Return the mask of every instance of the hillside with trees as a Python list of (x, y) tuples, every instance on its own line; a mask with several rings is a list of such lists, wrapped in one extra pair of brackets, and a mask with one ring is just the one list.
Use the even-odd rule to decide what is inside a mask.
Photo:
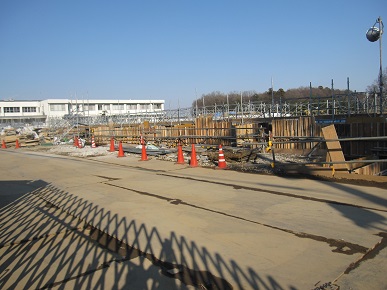
[[(245, 91), (239, 92), (235, 91), (227, 93), (216, 91), (210, 93), (204, 94), (199, 98), (193, 101), (192, 106), (194, 108), (196, 107), (201, 108), (205, 106), (220, 106), (228, 104), (232, 107), (237, 104), (240, 104), (242, 99), (244, 104), (249, 102), (254, 103), (260, 102), (270, 104), (274, 99), (274, 103), (295, 103), (303, 100), (305, 101), (311, 97), (314, 98), (325, 98), (330, 97), (333, 95), (347, 95), (355, 93), (350, 90), (331, 89), (327, 87), (319, 86), (317, 87), (302, 87), (289, 89), (285, 91), (284, 89), (280, 88), (276, 91), (270, 88), (266, 91), (262, 93), (259, 93), (255, 91)], [(372, 84), (368, 86), (366, 92), (371, 93), (379, 92), (379, 81), (378, 78)], [(383, 90), (385, 95), (387, 91), (387, 66), (383, 72)]]
[(200, 108), (204, 106), (224, 105), (229, 104), (230, 105), (240, 103), (242, 97), (243, 103), (253, 102), (252, 103), (260, 102), (267, 103), (271, 103), (273, 98), (275, 103), (296, 102), (309, 98), (312, 94), (312, 97), (322, 97), (322, 98), (340, 94), (345, 94), (352, 93), (352, 91), (341, 90), (337, 89), (333, 90), (327, 87), (318, 86), (317, 88), (301, 87), (294, 89), (289, 89), (285, 91), (281, 88), (276, 91), (270, 88), (262, 94), (254, 91), (233, 92), (225, 93), (217, 91), (206, 94), (203, 95), (192, 103), (192, 107), (196, 107)]

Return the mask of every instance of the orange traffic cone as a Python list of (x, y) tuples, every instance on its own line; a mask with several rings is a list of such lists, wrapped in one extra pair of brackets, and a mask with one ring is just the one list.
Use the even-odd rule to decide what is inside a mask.
[(79, 147), (78, 142), (78, 138), (76, 135), (74, 138), (74, 147)]
[(118, 157), (125, 157), (123, 150), (122, 143), (120, 140), (119, 145), (119, 150), (117, 158)]
[(143, 142), (142, 146), (142, 150), (141, 159), (140, 161), (146, 161), (148, 160), (146, 150), (146, 146)]
[(7, 148), (4, 140), (2, 142), (2, 147), (0, 148), (5, 149)]
[(15, 149), (19, 149), (20, 147), (20, 145), (18, 139), (16, 139)]
[(114, 141), (114, 138), (112, 137), (111, 136), (110, 145), (110, 150), (108, 151), (113, 152), (115, 151)]
[(182, 147), (181, 143), (179, 141), (178, 148), (177, 163), (178, 164), (185, 164), (184, 158), (183, 154)]
[(226, 169), (227, 167), (227, 166), (224, 155), (221, 143), (219, 146), (219, 154), (218, 165), (217, 169)]
[(96, 148), (97, 147), (95, 141), (94, 137), (92, 134), (91, 141), (91, 146), (92, 148)]
[(192, 167), (197, 167), (198, 165), (196, 154), (195, 144), (192, 144), (191, 156), (190, 165)]

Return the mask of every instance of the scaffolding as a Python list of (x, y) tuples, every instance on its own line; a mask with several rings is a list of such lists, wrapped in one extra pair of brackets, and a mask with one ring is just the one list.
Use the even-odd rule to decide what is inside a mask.
[(346, 94), (333, 94), (327, 97), (311, 96), (308, 98), (286, 99), (283, 103), (281, 99), (270, 102), (244, 100), (241, 98), (240, 102), (218, 104), (185, 108), (172, 109), (160, 111), (145, 111), (133, 113), (128, 112), (120, 114), (110, 115), (107, 113), (96, 116), (91, 116), (87, 110), (79, 109), (63, 117), (47, 117), (47, 119), (32, 120), (22, 119), (18, 120), (2, 119), (0, 121), (4, 127), (8, 125), (15, 126), (20, 126), (33, 123), (53, 131), (61, 128), (65, 131), (70, 131), (70, 128), (75, 128), (79, 126), (89, 127), (105, 125), (112, 123), (116, 126), (125, 126), (136, 125), (148, 122), (149, 124), (170, 126), (190, 123), (194, 123), (196, 118), (210, 115), (213, 120), (226, 121), (231, 121), (237, 124), (242, 124), (250, 122), (265, 120), (269, 121), (275, 118), (280, 118), (310, 116), (319, 117), (330, 120), (334, 122), (343, 118), (358, 115), (380, 116), (380, 113), (387, 114), (387, 102), (386, 98), (380, 98), (376, 93), (372, 94), (360, 92), (349, 92)]
[(157, 124), (161, 123), (166, 124), (173, 124), (185, 122), (193, 122), (197, 116), (206, 116), (211, 115), (214, 119), (221, 120), (233, 120), (231, 119), (245, 120), (259, 118), (293, 117), (306, 116), (332, 116), (333, 119), (337, 116), (349, 116), (363, 114), (374, 116), (378, 115), (380, 111), (386, 114), (387, 102), (384, 98), (382, 104), (376, 94), (360, 93), (352, 93), (350, 94), (334, 95), (326, 97), (301, 98), (271, 103), (256, 101), (258, 102), (237, 102), (233, 104), (226, 104), (174, 109), (155, 112), (147, 112), (129, 113), (114, 115), (109, 115), (89, 116), (83, 112), (78, 112), (72, 116), (67, 116), (73, 122), (78, 122), (83, 124), (98, 125), (105, 124), (110, 120), (117, 124), (138, 124), (146, 121)]

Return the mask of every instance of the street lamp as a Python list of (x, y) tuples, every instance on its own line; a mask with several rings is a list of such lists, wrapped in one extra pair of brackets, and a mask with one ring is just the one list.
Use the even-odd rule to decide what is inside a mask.
[[(380, 60), (379, 81), (380, 104), (380, 115), (384, 114), (383, 113), (383, 85), (382, 64), (382, 33), (383, 35), (384, 26), (381, 17), (379, 17), (371, 28), (369, 28), (366, 34), (366, 38), (371, 42), (375, 42), (375, 41), (379, 40)], [(375, 25), (378, 24), (378, 27)]]

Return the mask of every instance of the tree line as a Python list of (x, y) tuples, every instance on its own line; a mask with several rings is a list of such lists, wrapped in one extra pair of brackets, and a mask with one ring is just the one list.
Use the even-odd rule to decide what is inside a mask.
[[(285, 102), (290, 103), (300, 102), (303, 99), (307, 99), (312, 96), (313, 98), (318, 97), (323, 98), (330, 97), (333, 95), (345, 95), (354, 93), (353, 91), (349, 90), (334, 89), (321, 86), (316, 87), (302, 87), (289, 89), (285, 91), (284, 89), (280, 88), (276, 91), (271, 88), (261, 94), (255, 91), (247, 91), (239, 92), (235, 91), (227, 93), (216, 91), (210, 93), (204, 94), (199, 98), (193, 101), (192, 106), (194, 108), (196, 107), (201, 108), (205, 106), (211, 106), (218, 105), (220, 106), (228, 104), (231, 106), (239, 103), (240, 104), (243, 99), (243, 103), (256, 102), (270, 103), (274, 100), (275, 103)], [(379, 78), (366, 88), (366, 92), (372, 93), (379, 92)], [(387, 84), (387, 66), (383, 73), (383, 80), (384, 88), (383, 90), (386, 94)]]

